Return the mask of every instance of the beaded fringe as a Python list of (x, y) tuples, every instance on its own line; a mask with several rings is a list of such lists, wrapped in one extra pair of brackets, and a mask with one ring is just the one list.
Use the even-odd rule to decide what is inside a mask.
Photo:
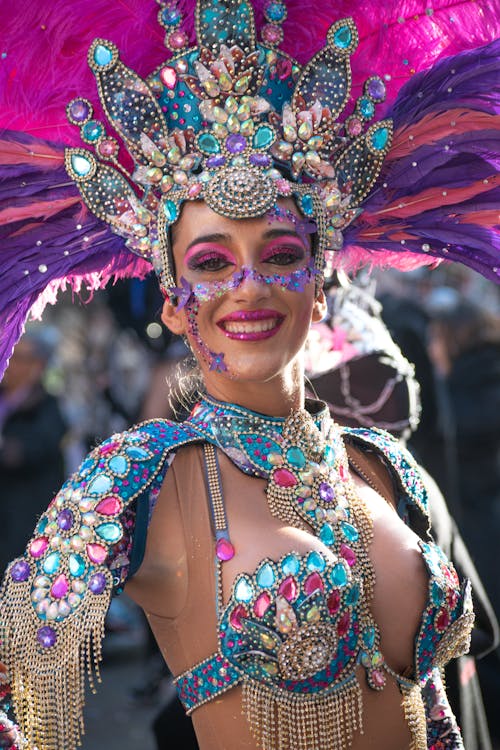
[[(32, 577), (23, 583), (13, 583), (7, 573), (0, 596), (0, 605), (3, 617), (0, 628), (1, 640), (1, 656), (9, 671), (16, 720), (29, 748), (41, 750), (72, 750), (80, 744), (83, 731), (83, 711), (85, 692), (85, 673), (93, 691), (96, 681), (100, 681), (99, 666), (105, 618), (111, 595), (111, 585), (98, 597), (87, 590), (75, 613), (59, 623), (41, 621), (34, 612), (31, 600)], [(37, 632), (44, 624), (51, 624), (57, 630), (57, 640), (54, 646), (45, 649), (37, 643)]]
[(412, 740), (410, 750), (427, 750), (427, 733), (425, 709), (420, 687), (417, 684), (409, 688), (401, 685), (401, 690), (403, 697), (403, 707), (406, 720), (411, 734)]
[(272, 689), (253, 680), (245, 681), (243, 685), (243, 709), (255, 738), (263, 750), (346, 750), (352, 743), (353, 736), (355, 731), (363, 732), (362, 719), (362, 692), (354, 676), (349, 682), (326, 696), (314, 695), (305, 696)]

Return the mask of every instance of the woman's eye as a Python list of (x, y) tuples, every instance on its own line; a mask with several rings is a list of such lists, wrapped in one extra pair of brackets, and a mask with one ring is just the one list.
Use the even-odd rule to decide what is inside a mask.
[(304, 254), (301, 250), (293, 248), (293, 249), (285, 249), (280, 249), (268, 255), (264, 258), (264, 262), (284, 266), (291, 265), (304, 259)]
[(205, 254), (199, 257), (192, 258), (188, 263), (188, 267), (192, 270), (213, 272), (221, 270), (227, 266), (231, 265), (231, 261), (226, 257), (215, 253), (213, 254)]

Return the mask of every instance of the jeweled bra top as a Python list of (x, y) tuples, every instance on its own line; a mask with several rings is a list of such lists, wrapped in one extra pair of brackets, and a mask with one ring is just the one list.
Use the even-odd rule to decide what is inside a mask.
[[(286, 420), (269, 418), (205, 397), (185, 423), (151, 421), (108, 439), (89, 454), (73, 477), (68, 480), (41, 517), (24, 555), (9, 566), (1, 595), (2, 655), (10, 671), (16, 716), (29, 744), (49, 750), (69, 750), (79, 742), (86, 662), (98, 663), (105, 616), (111, 597), (141, 565), (149, 519), (167, 471), (179, 446), (203, 443), (214, 523), (214, 556), (218, 570), (233, 553), (218, 477), (217, 447), (245, 473), (267, 479), (267, 498), (271, 512), (289, 524), (312, 530), (329, 550), (328, 556), (316, 551), (301, 556), (292, 552), (278, 559), (265, 558), (254, 571), (243, 571), (234, 582), (228, 604), (223, 606), (220, 585), (218, 600), (218, 651), (176, 679), (178, 692), (188, 711), (242, 683), (246, 714), (264, 750), (277, 748), (345, 750), (362, 718), (361, 693), (355, 673), (361, 663), (371, 688), (382, 691), (389, 673), (398, 679), (417, 750), (427, 748), (421, 690), (435, 668), (465, 650), (473, 619), (468, 588), (460, 588), (454, 568), (430, 540), (419, 543), (429, 572), (428, 599), (415, 645), (414, 674), (411, 679), (392, 674), (379, 648), (380, 634), (369, 610), (375, 576), (368, 556), (373, 524), (352, 488), (344, 439), (378, 451), (392, 470), (401, 494), (400, 513), (413, 517), (412, 527), (427, 528), (427, 495), (412, 459), (389, 434), (371, 430), (340, 430), (323, 409), (313, 417), (303, 410)], [(74, 708), (62, 714), (53, 710), (55, 704)]]
[[(395, 677), (409, 706), (415, 707), (416, 697), (432, 668), (465, 651), (473, 619), (469, 589), (461, 590), (455, 570), (434, 542), (419, 542), (429, 574), (429, 594), (415, 646), (415, 673), (410, 680), (390, 670), (379, 648), (380, 634), (370, 610), (375, 577), (368, 553), (373, 528), (363, 503), (357, 498), (349, 472), (348, 457), (340, 428), (322, 411), (314, 419), (304, 410), (285, 420), (267, 418), (237, 407), (206, 399), (193, 411), (189, 424), (212, 444), (219, 446), (244, 472), (268, 479), (266, 491), (270, 512), (290, 525), (310, 527), (331, 553), (328, 557), (315, 550), (304, 556), (291, 552), (276, 560), (265, 558), (255, 571), (242, 573), (235, 579), (227, 606), (222, 605), (220, 565), (234, 555), (227, 526), (214, 449), (206, 448), (206, 468), (216, 540), (215, 549), (219, 589), (218, 595), (219, 651), (175, 680), (181, 700), (189, 711), (242, 682), (245, 710), (254, 733), (265, 749), (278, 747), (278, 736), (288, 735), (289, 747), (301, 748), (299, 726), (314, 725), (315, 747), (346, 748), (362, 721), (362, 699), (355, 671), (358, 664), (363, 665), (370, 689), (383, 690), (388, 673)], [(396, 470), (411, 504), (426, 513), (426, 492), (413, 463), (387, 434), (356, 430), (351, 433), (379, 447)], [(424, 721), (413, 722), (416, 747), (427, 747)], [(345, 717), (332, 728), (331, 715)]]

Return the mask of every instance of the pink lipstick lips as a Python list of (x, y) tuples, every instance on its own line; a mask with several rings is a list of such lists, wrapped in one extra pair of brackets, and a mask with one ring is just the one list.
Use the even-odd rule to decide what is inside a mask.
[(275, 335), (281, 326), (285, 316), (274, 310), (266, 309), (247, 311), (240, 310), (229, 314), (216, 323), (222, 331), (228, 338), (246, 341), (257, 341), (269, 338)]

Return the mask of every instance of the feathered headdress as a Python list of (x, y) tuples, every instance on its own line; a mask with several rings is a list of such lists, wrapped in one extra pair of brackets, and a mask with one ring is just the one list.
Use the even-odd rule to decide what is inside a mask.
[[(154, 2), (97, 0), (93, 3), (35, 0), (23, 8), (2, 7), (3, 37), (0, 53), (1, 126), (0, 145), (0, 234), (3, 265), (0, 279), (1, 373), (31, 310), (38, 311), (63, 287), (101, 289), (110, 279), (149, 273), (154, 262), (160, 271), (168, 269), (167, 236), (158, 244), (158, 237), (176, 218), (181, 201), (200, 195), (223, 211), (208, 191), (211, 179), (233, 168), (271, 178), (263, 205), (290, 190), (307, 216), (310, 197), (325, 240), (323, 249), (340, 244), (339, 229), (343, 231), (343, 247), (333, 255), (334, 265), (352, 268), (365, 263), (406, 268), (444, 258), (458, 260), (498, 281), (498, 127), (499, 49), (500, 8), (496, 2), (400, 2), (387, 6), (340, 2), (333, 13), (329, 3), (279, 2), (197, 2)], [(382, 100), (386, 88), (386, 122), (366, 127), (376, 103)], [(87, 48), (98, 81), (100, 102), (87, 63)], [(95, 153), (83, 148), (74, 123)], [(164, 38), (174, 55), (165, 62)], [(314, 185), (322, 183), (321, 207)], [(64, 120), (67, 102), (73, 126)], [(195, 25), (198, 45), (192, 45)]]

